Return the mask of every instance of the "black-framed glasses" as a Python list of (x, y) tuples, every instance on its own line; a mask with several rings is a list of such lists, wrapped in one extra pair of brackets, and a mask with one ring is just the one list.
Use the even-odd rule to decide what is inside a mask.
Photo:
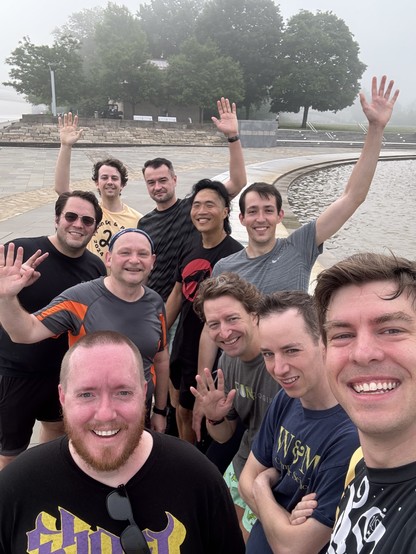
[(142, 532), (134, 520), (132, 510), (131, 504), (124, 485), (120, 485), (116, 490), (114, 490), (107, 495), (106, 502), (107, 510), (110, 517), (115, 520), (122, 521), (128, 521), (129, 524), (120, 535), (120, 539), (121, 545), (125, 554), (151, 554), (148, 544)]
[(80, 219), (83, 224), (84, 225), (88, 227), (94, 225), (96, 221), (95, 218), (91, 217), (92, 216), (78, 215), (77, 213), (68, 211), (68, 212), (64, 213), (63, 215), (65, 219), (68, 223), (72, 223)]

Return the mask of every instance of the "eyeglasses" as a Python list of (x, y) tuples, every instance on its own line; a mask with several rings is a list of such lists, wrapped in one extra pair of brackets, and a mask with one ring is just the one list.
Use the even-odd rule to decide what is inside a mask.
[(79, 215), (77, 213), (71, 212), (67, 212), (63, 214), (63, 215), (65, 219), (68, 223), (72, 223), (80, 219), (83, 224), (84, 225), (88, 227), (94, 225), (96, 221), (93, 217), (89, 216)]
[(129, 521), (129, 524), (120, 535), (120, 539), (121, 545), (125, 554), (151, 554), (148, 544), (142, 532), (133, 519), (132, 507), (124, 485), (120, 485), (117, 489), (111, 492), (107, 495), (106, 502), (107, 510), (110, 517), (115, 520), (122, 521)]

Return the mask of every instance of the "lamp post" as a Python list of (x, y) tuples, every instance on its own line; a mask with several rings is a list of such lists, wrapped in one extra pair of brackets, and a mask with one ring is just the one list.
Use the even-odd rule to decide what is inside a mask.
[(55, 77), (54, 73), (53, 66), (52, 64), (48, 64), (50, 70), (51, 86), (52, 99), (51, 106), (52, 115), (55, 116), (57, 115), (56, 104), (55, 83)]

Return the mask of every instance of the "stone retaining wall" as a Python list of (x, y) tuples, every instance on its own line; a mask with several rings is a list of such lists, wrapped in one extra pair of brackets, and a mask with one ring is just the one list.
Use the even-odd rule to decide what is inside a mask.
[[(84, 129), (84, 135), (76, 145), (85, 146), (102, 144), (133, 145), (137, 146), (144, 145), (168, 145), (225, 146), (226, 142), (223, 135), (210, 125), (204, 126), (194, 126), (168, 123), (164, 125), (156, 123), (150, 125), (145, 122), (128, 121), (122, 120), (80, 119), (79, 127)], [(25, 118), (18, 122), (13, 123), (0, 129), (0, 144), (34, 144), (59, 146), (59, 136), (57, 120), (53, 121), (50, 116), (42, 116), (43, 120), (32, 120)]]

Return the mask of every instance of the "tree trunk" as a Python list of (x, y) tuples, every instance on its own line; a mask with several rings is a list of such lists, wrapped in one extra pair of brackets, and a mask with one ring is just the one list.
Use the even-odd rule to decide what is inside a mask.
[(199, 109), (199, 122), (201, 125), (204, 121), (204, 109), (205, 108), (201, 107)]
[(247, 105), (246, 108), (245, 113), (246, 111), (246, 116), (245, 114), (246, 120), (249, 120), (250, 116), (250, 105)]
[(302, 122), (301, 127), (302, 129), (306, 129), (307, 122), (308, 116), (308, 114), (310, 106), (305, 106), (304, 109)]

